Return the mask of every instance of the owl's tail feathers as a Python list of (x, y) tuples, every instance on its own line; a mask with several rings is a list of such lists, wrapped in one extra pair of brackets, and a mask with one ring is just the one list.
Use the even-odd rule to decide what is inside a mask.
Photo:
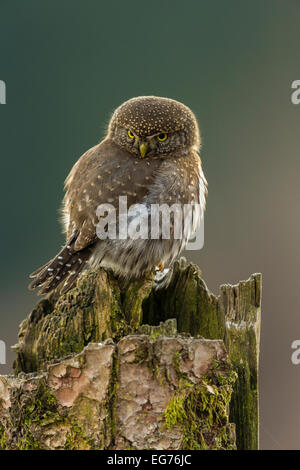
[(66, 246), (64, 246), (60, 252), (50, 261), (35, 271), (29, 276), (35, 279), (29, 284), (28, 288), (31, 290), (41, 287), (39, 295), (43, 295), (52, 291), (64, 281), (61, 291), (61, 293), (65, 293), (71, 288), (78, 276), (85, 266), (91, 254), (90, 248), (87, 247), (80, 251), (75, 251), (74, 246), (77, 236), (73, 236)]

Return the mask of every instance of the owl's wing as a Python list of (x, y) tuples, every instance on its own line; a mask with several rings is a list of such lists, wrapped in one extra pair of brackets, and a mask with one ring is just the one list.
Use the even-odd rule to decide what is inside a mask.
[(146, 161), (136, 158), (107, 139), (84, 154), (74, 166), (66, 180), (66, 194), (64, 200), (63, 212), (66, 229), (66, 244), (55, 257), (31, 275), (34, 279), (29, 286), (30, 290), (41, 287), (40, 294), (48, 293), (64, 282), (61, 293), (67, 292), (72, 286), (93, 252), (93, 246), (98, 239), (96, 230), (99, 219), (97, 215), (97, 208), (102, 204), (111, 204), (115, 207), (117, 218), (119, 210), (119, 196), (126, 196), (128, 207), (143, 200), (153, 179), (153, 173), (160, 164), (159, 160)]
[(119, 196), (127, 197), (127, 206), (142, 202), (153, 180), (155, 171), (160, 167), (161, 159), (154, 159), (147, 161), (134, 157), (128, 152), (122, 149), (107, 138), (102, 143), (86, 152), (74, 166), (66, 180), (66, 192), (63, 211), (67, 222), (67, 240), (76, 229), (78, 235), (73, 248), (77, 251), (82, 250), (86, 247), (96, 242), (98, 238), (96, 230), (99, 219), (97, 208), (102, 204), (111, 204), (116, 210), (116, 217), (119, 212)]

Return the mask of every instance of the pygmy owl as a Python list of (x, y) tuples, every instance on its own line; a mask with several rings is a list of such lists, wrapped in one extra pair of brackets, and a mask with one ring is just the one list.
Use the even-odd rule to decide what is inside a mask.
[[(185, 246), (190, 236), (196, 230), (205, 207), (206, 181), (203, 173), (199, 154), (200, 146), (200, 136), (197, 121), (192, 111), (186, 106), (172, 99), (152, 96), (143, 96), (128, 100), (115, 110), (110, 121), (106, 137), (97, 145), (88, 150), (74, 165), (65, 182), (66, 191), (63, 202), (63, 212), (66, 237), (66, 244), (55, 257), (31, 275), (34, 279), (29, 286), (30, 290), (41, 286), (40, 294), (48, 293), (62, 283), (62, 294), (71, 288), (74, 282), (87, 263), (112, 269), (118, 275), (126, 277), (141, 277), (156, 267), (171, 264)], [(129, 237), (101, 238), (97, 235), (97, 225), (102, 216), (97, 209), (101, 204), (107, 203), (115, 207), (118, 216), (120, 196), (127, 196), (127, 207), (142, 203), (150, 217), (150, 206), (155, 205), (192, 205), (193, 209), (180, 238), (174, 236), (174, 213), (171, 222), (170, 237), (163, 237), (160, 229), (158, 237), (136, 238)], [(118, 235), (119, 219), (115, 218), (115, 228)], [(131, 219), (135, 218), (134, 211)]]

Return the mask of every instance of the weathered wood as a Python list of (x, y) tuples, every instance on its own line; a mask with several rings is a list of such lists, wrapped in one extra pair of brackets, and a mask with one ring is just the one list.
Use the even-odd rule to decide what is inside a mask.
[(195, 336), (199, 335), (210, 339), (222, 338), (225, 342), (230, 358), (238, 375), (230, 408), (230, 418), (236, 424), (238, 449), (258, 449), (259, 443), (259, 411), (258, 378), (261, 302), (261, 274), (253, 274), (247, 281), (241, 281), (236, 286), (224, 285), (220, 286), (220, 296), (216, 296), (210, 292), (201, 277), (201, 273), (198, 267), (192, 264), (186, 265), (186, 260), (182, 259), (175, 263), (173, 275), (167, 290), (158, 291), (152, 290), (144, 306), (144, 322), (151, 324), (156, 324), (160, 321), (172, 317), (177, 318), (179, 332), (188, 332)]
[(235, 370), (238, 375), (238, 380), (235, 386), (230, 408), (230, 416), (233, 422), (237, 423), (237, 444), (239, 449), (258, 449), (259, 445), (259, 407), (258, 384), (259, 349), (261, 313), (261, 274), (256, 274), (251, 276), (249, 280), (240, 282), (237, 286), (226, 285), (220, 286), (221, 293), (219, 301), (226, 323), (224, 341)]
[(179, 332), (184, 332), (189, 333), (194, 336), (200, 335), (206, 338), (217, 339), (224, 338), (225, 330), (225, 319), (217, 297), (209, 291), (202, 277), (199, 267), (193, 264), (188, 264), (184, 258), (179, 259), (181, 260), (175, 262), (172, 276), (167, 288), (160, 290), (153, 289), (147, 299), (145, 299), (143, 307), (143, 323), (156, 324), (169, 318), (176, 318)]
[[(149, 329), (156, 335), (154, 339), (144, 334), (132, 335), (122, 338), (117, 344), (110, 340), (103, 344), (90, 343), (82, 352), (70, 358), (48, 366), (47, 371), (38, 375), (22, 374), (17, 378), (0, 376), (0, 449), (32, 449), (134, 449), (235, 449), (235, 426), (228, 421), (228, 407), (236, 375), (233, 371), (222, 341), (189, 338), (177, 336), (174, 322)], [(174, 337), (167, 337), (160, 334), (171, 327)]]
[(110, 337), (117, 341), (124, 336), (133, 332), (140, 326), (142, 319), (142, 301), (149, 295), (153, 282), (153, 277), (133, 282), (128, 285), (119, 281), (110, 273), (101, 269), (99, 270), (88, 270), (83, 273), (78, 281), (77, 286), (64, 295), (59, 296), (59, 291), (54, 292), (48, 298), (42, 299), (31, 313), (21, 324), (19, 334), (19, 343), (13, 347), (17, 353), (17, 358), (14, 365), (15, 372), (33, 372), (43, 368), (46, 363), (52, 360), (56, 360), (74, 353), (79, 353), (89, 342), (101, 342)]
[(199, 268), (193, 264), (188, 264), (183, 258), (175, 263), (167, 288), (155, 289), (153, 276), (134, 282), (125, 282), (115, 278), (112, 273), (101, 270), (88, 270), (81, 275), (75, 287), (63, 296), (56, 292), (46, 299), (42, 299), (35, 309), (21, 325), (19, 335), (19, 343), (15, 347), (17, 357), (14, 367), (16, 373), (25, 372), (46, 371), (51, 363), (61, 361), (64, 357), (80, 353), (90, 343), (98, 343), (110, 339), (118, 343), (124, 336), (138, 333), (146, 334), (154, 340), (162, 334), (171, 337), (175, 336), (173, 323), (169, 321), (163, 326), (159, 323), (176, 318), (179, 332), (197, 338), (224, 340), (235, 370), (239, 374), (230, 408), (230, 419), (236, 424), (237, 434), (237, 448), (242, 449), (258, 449), (258, 381), (257, 383), (260, 326), (261, 275), (252, 275), (248, 281), (242, 281), (236, 286), (222, 285), (220, 296), (216, 296), (210, 292), (202, 278)]

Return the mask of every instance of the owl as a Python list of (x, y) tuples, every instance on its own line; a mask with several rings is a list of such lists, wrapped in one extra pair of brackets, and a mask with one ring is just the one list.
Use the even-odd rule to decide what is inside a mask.
[[(29, 286), (29, 290), (41, 287), (40, 294), (46, 294), (60, 286), (62, 294), (69, 290), (87, 263), (95, 267), (99, 266), (111, 269), (118, 276), (129, 278), (139, 278), (154, 270), (171, 264), (187, 244), (189, 238), (199, 225), (205, 206), (207, 183), (202, 169), (200, 155), (200, 133), (195, 115), (187, 106), (173, 99), (153, 96), (142, 96), (128, 100), (115, 110), (109, 123), (106, 137), (98, 144), (85, 152), (74, 165), (65, 181), (65, 194), (62, 208), (66, 243), (55, 257), (30, 275), (34, 278)], [(170, 219), (170, 237), (163, 237), (161, 229), (156, 237), (98, 237), (97, 227), (103, 214), (99, 216), (99, 206), (106, 203), (114, 207), (118, 216), (120, 197), (125, 197), (128, 207), (144, 206), (150, 218), (150, 207), (165, 205), (169, 207), (190, 206), (194, 208), (185, 222), (181, 237), (174, 237), (174, 213)], [(119, 233), (120, 223), (118, 217), (115, 218), (115, 234)], [(134, 211), (130, 219), (136, 218)]]

